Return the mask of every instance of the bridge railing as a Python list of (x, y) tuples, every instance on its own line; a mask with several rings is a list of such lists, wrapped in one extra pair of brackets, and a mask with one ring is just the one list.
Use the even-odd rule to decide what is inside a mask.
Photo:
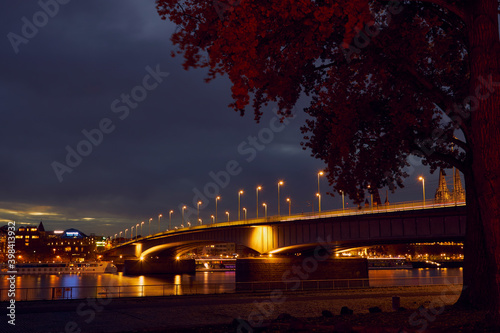
[[(465, 201), (450, 201), (446, 202), (433, 200), (426, 200), (424, 201), (415, 201), (401, 202), (370, 206), (370, 205), (340, 209), (318, 212), (308, 212), (296, 214), (273, 215), (267, 217), (225, 222), (220, 222), (212, 224), (199, 225), (173, 230), (162, 232), (149, 236), (139, 238), (139, 240), (145, 240), (176, 233), (191, 230), (196, 230), (241, 225), (260, 224), (280, 222), (288, 222), (298, 220), (323, 218), (359, 215), (376, 214), (394, 212), (441, 208), (466, 205)], [(136, 238), (123, 243), (116, 244), (116, 246), (129, 244), (135, 242)]]
[[(461, 274), (454, 276), (412, 277), (395, 279), (391, 278), (316, 280), (305, 280), (289, 282), (280, 281), (217, 283), (191, 283), (177, 284), (173, 283), (150, 285), (99, 286), (52, 287), (40, 288), (16, 288), (16, 301), (47, 300), (82, 299), (89, 298), (115, 298), (138, 297), (167, 296), (202, 294), (216, 294), (246, 292), (269, 292), (278, 290), (283, 292), (300, 291), (322, 291), (342, 289), (369, 288), (407, 286), (452, 285), (459, 289), (463, 282)], [(9, 289), (0, 289), (0, 301), (7, 301), (11, 298), (8, 297)]]

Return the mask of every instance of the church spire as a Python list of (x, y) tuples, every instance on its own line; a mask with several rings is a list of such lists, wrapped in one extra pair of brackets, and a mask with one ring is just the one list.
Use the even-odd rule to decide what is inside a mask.
[(443, 169), (440, 169), (439, 184), (435, 194), (435, 199), (436, 203), (440, 203), (449, 202), (452, 198), (452, 197), (447, 185), (444, 172)]
[(454, 178), (454, 182), (453, 197), (454, 202), (461, 202), (465, 201), (465, 191), (462, 186), (460, 174), (459, 170), (455, 168)]

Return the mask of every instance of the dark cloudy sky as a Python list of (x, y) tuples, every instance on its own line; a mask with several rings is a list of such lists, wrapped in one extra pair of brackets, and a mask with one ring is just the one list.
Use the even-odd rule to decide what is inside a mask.
[[(66, 3), (48, 15), (43, 14), (38, 1), (2, 1), (0, 5), (0, 31), (3, 35), (0, 47), (0, 103), (1, 111), (0, 134), (0, 222), (35, 223), (43, 220), (47, 230), (77, 228), (86, 233), (112, 235), (139, 222), (174, 210), (173, 223), (180, 224), (180, 205), (185, 204), (195, 208), (195, 189), (202, 191), (211, 181), (210, 172), (218, 173), (235, 161), (240, 165), (225, 187), (220, 186), (219, 219), (223, 220), (225, 211), (229, 210), (231, 218), (237, 216), (237, 191), (243, 188), (242, 207), (248, 207), (249, 217), (255, 216), (255, 186), (263, 185), (258, 201), (269, 203), (269, 215), (277, 212), (277, 180), (282, 179), (286, 182), (282, 189), (282, 211), (287, 211), (286, 197), (292, 197), (292, 212), (310, 211), (307, 201), (316, 201), (317, 173), (324, 165), (299, 147), (302, 137), (299, 129), (305, 118), (299, 104), (296, 118), (283, 125), (273, 122), (272, 106), (260, 124), (254, 123), (252, 112), (243, 118), (226, 106), (230, 103), (230, 84), (225, 77), (208, 84), (203, 81), (206, 72), (202, 70), (183, 71), (181, 59), (169, 57), (173, 47), (169, 38), (176, 28), (171, 22), (159, 20), (153, 0), (98, 0), (77, 1), (59, 0)], [(423, 170), (417, 166), (404, 189), (389, 197), (392, 201), (421, 200), (421, 186), (416, 177)], [(214, 200), (210, 200), (200, 211), (204, 224), (215, 211)], [(438, 178), (434, 174), (426, 181), (427, 197), (433, 197)], [(341, 208), (340, 198), (323, 198), (323, 209)], [(87, 155), (79, 161), (73, 156), (67, 161), (68, 150), (79, 150)], [(88, 146), (83, 130), (93, 134), (96, 145)], [(249, 137), (259, 137), (260, 133), (259, 150), (252, 148)], [(94, 129), (101, 127), (107, 132), (100, 137)], [(327, 190), (327, 182), (322, 178), (322, 193)], [(125, 100), (132, 93), (139, 102)], [(196, 216), (191, 214), (189, 220), (194, 223)], [(40, 27), (29, 27), (35, 21)]]

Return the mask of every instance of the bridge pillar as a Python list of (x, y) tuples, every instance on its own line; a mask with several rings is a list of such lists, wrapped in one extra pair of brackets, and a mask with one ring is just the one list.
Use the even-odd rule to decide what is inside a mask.
[(195, 274), (195, 259), (180, 260), (173, 258), (159, 258), (161, 259), (125, 260), (124, 265), (124, 275), (129, 275), (161, 274)]
[(310, 256), (292, 256), (294, 257), (268, 258), (236, 259), (236, 275), (237, 289), (241, 290), (248, 289), (244, 282), (263, 282), (272, 281), (277, 282), (276, 288), (290, 289), (291, 286), (299, 287), (304, 281), (319, 280), (328, 280), (353, 279), (349, 285), (350, 287), (360, 286), (368, 286), (368, 269), (367, 260), (362, 258), (334, 259), (319, 260)]

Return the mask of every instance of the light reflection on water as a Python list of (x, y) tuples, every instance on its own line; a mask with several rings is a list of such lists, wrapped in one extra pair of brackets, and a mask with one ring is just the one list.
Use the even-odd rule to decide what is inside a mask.
[[(99, 297), (130, 297), (190, 294), (195, 293), (201, 294), (231, 292), (235, 291), (235, 271), (226, 272), (198, 272), (194, 275), (187, 274), (173, 275), (126, 276), (122, 273), (114, 274), (74, 274), (46, 275), (17, 275), (16, 280), (16, 300), (35, 299), (53, 299), (74, 298)], [(462, 283), (462, 268), (434, 269), (405, 269), (369, 270), (370, 286), (391, 286), (437, 284)], [(6, 276), (0, 276), (0, 297), (2, 301), (8, 299), (7, 295), (9, 283)]]

